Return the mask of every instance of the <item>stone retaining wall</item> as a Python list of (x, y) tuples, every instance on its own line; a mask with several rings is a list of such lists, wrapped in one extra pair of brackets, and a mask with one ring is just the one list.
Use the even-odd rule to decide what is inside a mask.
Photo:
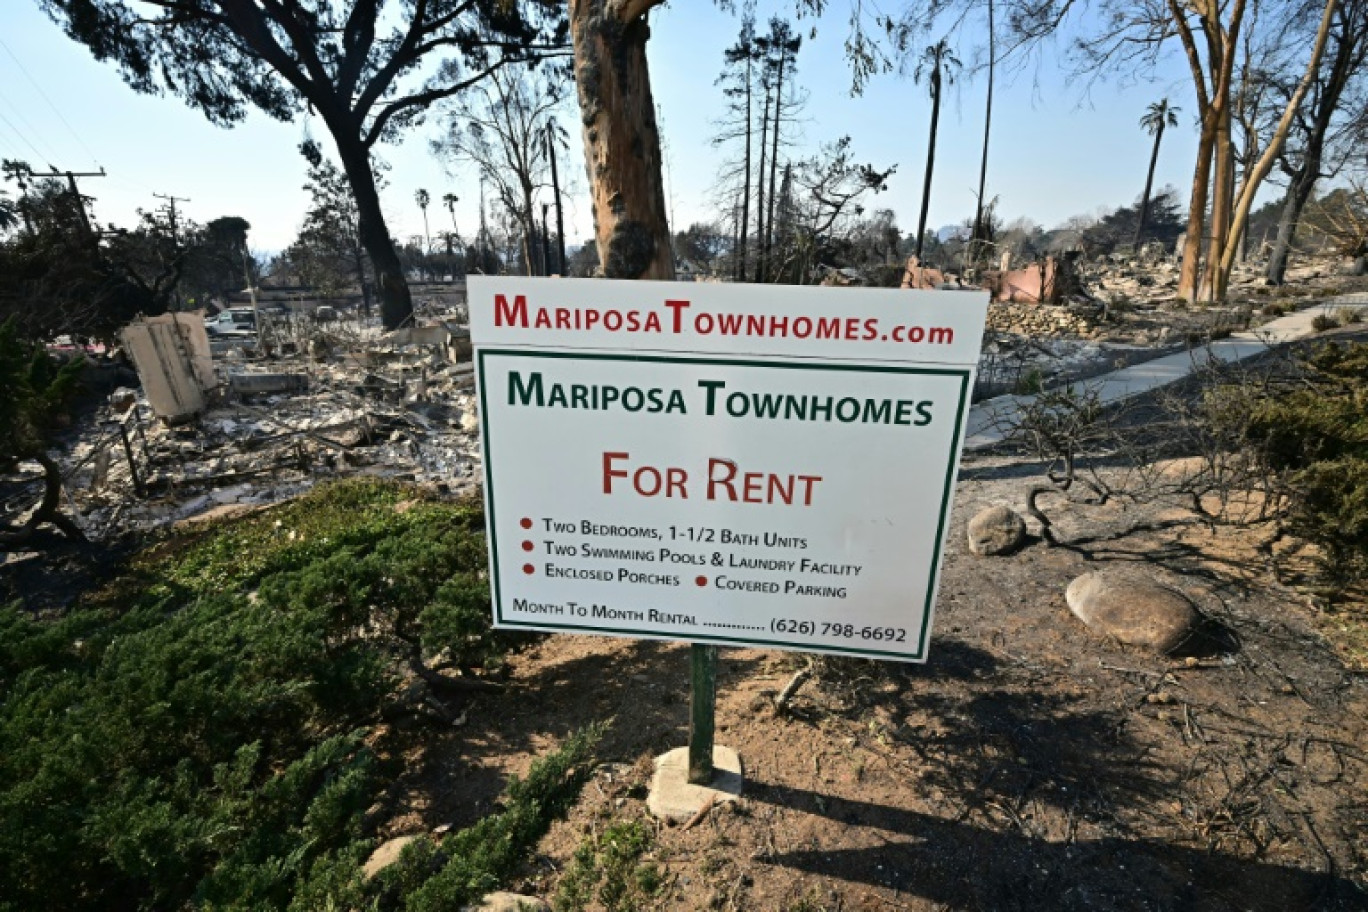
[(1084, 309), (1067, 306), (1028, 304), (993, 303), (989, 306), (986, 327), (992, 331), (1017, 333), (1030, 336), (1090, 335), (1097, 329), (1099, 322), (1092, 308)]

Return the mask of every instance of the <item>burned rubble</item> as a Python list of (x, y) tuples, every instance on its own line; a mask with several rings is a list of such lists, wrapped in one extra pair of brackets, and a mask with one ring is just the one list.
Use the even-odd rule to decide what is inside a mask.
[[(296, 495), (324, 479), (363, 474), (412, 481), (456, 494), (479, 489), (478, 413), (463, 302), (446, 302), (417, 324), (388, 334), (360, 318), (344, 318), (333, 308), (266, 310), (255, 331), (206, 334), (203, 315), (183, 312), (135, 322), (122, 332), (123, 352), (137, 365), (141, 388), (120, 387), (65, 435), (63, 447), (52, 454), (63, 468), (63, 506), (90, 540), (251, 509)], [(1292, 295), (1316, 299), (1335, 287), (1340, 275), (1331, 262), (1314, 262), (1289, 276), (1299, 290), (1263, 287), (1257, 266), (1237, 267), (1230, 306), (1188, 308), (1174, 301), (1178, 268), (1169, 258), (1106, 257), (1087, 261), (1002, 268), (978, 279), (1013, 289), (990, 305), (974, 398), (1033, 391), (1144, 361), (1249, 327), (1293, 304)], [(960, 276), (920, 266), (912, 259), (904, 270), (903, 287), (969, 288)], [(1070, 291), (1042, 302), (1022, 295), (1024, 276), (1065, 281)], [(6, 490), (37, 489), (37, 475), (20, 475)], [(7, 512), (23, 514), (25, 497), (8, 494)]]
[(77, 429), (62, 454), (68, 511), (90, 539), (245, 511), (296, 495), (323, 480), (350, 475), (371, 475), (427, 485), (455, 495), (478, 486), (479, 454), (474, 378), (467, 331), (458, 312), (387, 335), (359, 320), (263, 318), (259, 332), (225, 339), (205, 335), (203, 315), (182, 313), (136, 322), (122, 332), (125, 349), (137, 368), (141, 389), (119, 388)]
[(1235, 264), (1227, 304), (1190, 306), (1176, 298), (1180, 268), (1178, 259), (1153, 242), (1136, 251), (1086, 258), (1074, 253), (1018, 264), (1004, 251), (995, 269), (967, 269), (961, 274), (925, 266), (910, 257), (902, 273), (901, 287), (912, 289), (987, 290), (991, 295), (974, 398), (980, 400), (1007, 393), (1030, 393), (1057, 383), (1081, 380), (1165, 355), (1205, 345), (1342, 290), (1348, 274), (1346, 264), (1327, 257), (1316, 258), (1288, 272), (1286, 286), (1270, 286), (1264, 280), (1262, 264), (1256, 260)]

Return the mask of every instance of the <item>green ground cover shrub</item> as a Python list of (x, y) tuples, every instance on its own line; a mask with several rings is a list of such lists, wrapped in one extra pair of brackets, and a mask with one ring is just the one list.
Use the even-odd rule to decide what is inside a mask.
[(1321, 564), (1328, 581), (1337, 587), (1357, 582), (1368, 576), (1368, 345), (1326, 343), (1301, 360), (1299, 375), (1292, 385), (1272, 388), (1252, 406), (1245, 434), (1279, 484), (1289, 504), (1288, 528), (1295, 534), (1317, 545), (1322, 555)]
[(34, 619), (15, 606), (0, 608), (0, 909), (213, 909), (434, 908), (427, 895), (464, 895), (503, 876), (575, 794), (594, 740), (593, 732), (576, 738), (509, 789), (502, 812), (477, 824), (478, 835), (451, 834), (409, 880), (360, 883), (357, 867), (375, 843), (361, 825), (363, 813), (397, 771), (367, 747), (367, 737), (406, 666), (440, 652), (462, 667), (496, 662), (510, 644), (489, 629), (482, 514), (476, 506), (420, 501), (395, 509), (413, 491), (364, 480), (328, 487), (280, 508), (153, 549), (117, 581), (59, 619)]
[(642, 860), (654, 842), (650, 829), (642, 821), (619, 821), (586, 838), (576, 850), (573, 861), (560, 883), (553, 905), (555, 912), (581, 912), (597, 903), (607, 912), (632, 912), (645, 906), (662, 886), (662, 875), (654, 863)]

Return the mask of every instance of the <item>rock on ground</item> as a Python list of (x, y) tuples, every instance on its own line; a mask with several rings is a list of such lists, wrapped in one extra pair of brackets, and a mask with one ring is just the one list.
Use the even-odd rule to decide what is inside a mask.
[(1098, 571), (1075, 578), (1066, 591), (1066, 601), (1071, 611), (1091, 629), (1112, 636), (1124, 644), (1143, 646), (1167, 653), (1187, 640), (1201, 616), (1186, 596), (1139, 573), (1116, 571)]
[(368, 880), (373, 878), (382, 870), (396, 862), (405, 847), (418, 837), (415, 835), (404, 835), (387, 840), (376, 849), (367, 860), (363, 866), (363, 875)]
[(550, 906), (544, 901), (536, 897), (501, 891), (487, 895), (477, 904), (464, 907), (463, 912), (550, 912)]
[(1016, 549), (1025, 540), (1026, 528), (1023, 519), (1008, 506), (996, 506), (981, 511), (970, 520), (967, 527), (969, 546), (972, 553), (979, 555), (1001, 555)]

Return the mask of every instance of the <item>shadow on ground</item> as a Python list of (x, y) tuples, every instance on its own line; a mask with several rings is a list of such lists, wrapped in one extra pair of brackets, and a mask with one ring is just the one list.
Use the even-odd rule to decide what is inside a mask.
[(1368, 897), (1350, 881), (1331, 872), (1314, 872), (1144, 839), (1110, 838), (1062, 843), (1034, 837), (1019, 831), (997, 831), (899, 808), (824, 797), (805, 790), (756, 782), (747, 787), (751, 800), (807, 809), (841, 822), (883, 830), (886, 845), (826, 852), (818, 848), (782, 852), (765, 859), (768, 863), (835, 880), (879, 886), (955, 909), (994, 910), (1153, 910), (1279, 912), (1294, 910), (1361, 910), (1368, 906)]

